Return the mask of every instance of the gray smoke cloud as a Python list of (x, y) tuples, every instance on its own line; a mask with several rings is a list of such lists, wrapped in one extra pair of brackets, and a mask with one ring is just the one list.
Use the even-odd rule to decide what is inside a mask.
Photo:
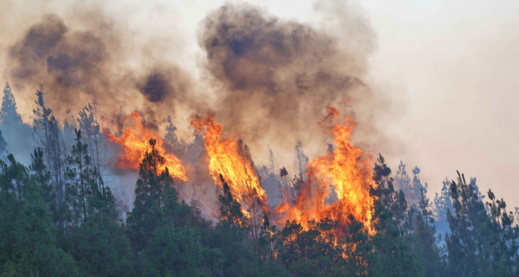
[[(88, 103), (95, 105), (98, 117), (108, 126), (136, 109), (141, 113), (146, 127), (151, 128), (163, 135), (169, 116), (178, 128), (179, 142), (173, 149), (184, 149), (176, 154), (183, 160), (194, 188), (186, 190), (186, 194), (214, 194), (203, 192), (212, 186), (199, 141), (190, 143), (194, 135), (188, 125), (189, 116), (214, 112), (217, 122), (224, 126), (224, 135), (239, 135), (250, 148), (257, 165), (268, 164), (267, 145), (270, 145), (277, 163), (282, 167), (290, 168), (294, 160), (293, 147), (299, 139), (305, 147), (305, 152), (310, 158), (325, 151), (330, 138), (317, 124), (326, 114), (326, 105), (338, 106), (347, 114), (353, 115), (360, 123), (357, 132), (359, 140), (369, 146), (374, 145), (371, 138), (382, 136), (376, 127), (377, 117), (374, 112), (387, 104), (383, 96), (371, 90), (365, 80), (369, 67), (369, 59), (376, 46), (376, 34), (359, 8), (337, 1), (318, 2), (315, 9), (326, 17), (317, 25), (279, 18), (261, 8), (247, 4), (227, 4), (207, 14), (199, 24), (197, 41), (204, 57), (188, 62), (182, 55), (190, 51), (183, 49), (174, 29), (169, 34), (147, 26), (131, 27), (127, 23), (132, 16), (107, 11), (101, 3), (94, 1), (90, 4), (77, 4), (56, 14), (46, 14), (17, 32), (10, 30), (10, 41), (1, 43), (6, 47), (6, 76), (17, 93), (23, 93), (24, 99), (32, 99), (36, 89), (42, 83), (47, 94), (46, 103), (59, 118), (67, 118)], [(199, 75), (193, 74), (194, 67)]]
[(8, 78), (17, 90), (26, 94), (34, 94), (35, 89), (42, 85), (47, 95), (46, 100), (56, 114), (65, 117), (67, 110), (78, 110), (89, 102), (96, 106), (101, 115), (108, 119), (118, 112), (121, 107), (126, 114), (136, 109), (141, 111), (150, 125), (159, 125), (167, 116), (175, 113), (175, 103), (185, 102), (190, 86), (189, 76), (175, 64), (144, 57), (139, 61), (143, 63), (136, 68), (125, 67), (125, 61), (133, 58), (126, 55), (139, 42), (133, 42), (124, 34), (127, 32), (105, 17), (102, 12), (97, 13), (91, 12), (88, 20), (84, 20), (82, 26), (71, 26), (60, 16), (53, 14), (42, 15), (41, 20), (22, 32), (22, 36), (10, 46), (7, 55), (8, 66), (7, 70)]
[(103, 68), (109, 59), (109, 53), (104, 39), (96, 34), (86, 31), (74, 31), (69, 29), (58, 15), (45, 15), (40, 22), (30, 27), (21, 40), (15, 43), (9, 51), (10, 73), (12, 80), (17, 87), (22, 88), (36, 84), (43, 84), (56, 100), (61, 104), (69, 104), (79, 99), (78, 91), (89, 94), (95, 94), (100, 88), (109, 84), (108, 76), (104, 75)]
[(136, 86), (138, 90), (149, 102), (150, 106), (155, 106), (161, 103), (165, 103), (170, 104), (172, 100), (182, 103), (193, 101), (189, 97), (189, 92), (192, 90), (189, 77), (179, 68), (174, 65), (164, 65), (158, 66), (158, 65), (148, 70), (142, 77), (140, 77), (136, 82)]
[[(117, 24), (117, 18), (111, 18), (94, 7), (79, 27), (71, 25), (57, 15), (44, 15), (40, 21), (30, 26), (8, 50), (8, 76), (16, 89), (31, 92), (42, 83), (48, 95), (48, 102), (56, 113), (79, 108), (90, 101), (108, 118), (122, 107), (125, 112), (140, 110), (151, 125), (160, 126), (169, 115), (185, 120), (189, 115), (175, 116), (179, 107), (183, 112), (203, 114), (209, 110), (213, 111), (228, 131), (239, 133), (246, 142), (258, 147), (278, 143), (281, 148), (291, 149), (298, 138), (306, 145), (314, 134), (309, 135), (325, 113), (327, 104), (339, 106), (346, 100), (368, 99), (373, 94), (362, 81), (368, 69), (368, 59), (376, 44), (376, 37), (369, 23), (356, 8), (334, 4), (321, 4), (317, 9), (328, 15), (328, 25), (316, 26), (278, 18), (260, 8), (246, 4), (227, 4), (208, 14), (200, 24), (199, 43), (206, 56), (201, 69), (204, 77), (197, 85), (181, 66), (172, 61), (160, 59), (166, 49), (150, 44), (137, 61), (142, 66), (124, 67), (126, 60), (134, 59), (136, 45), (145, 43), (133, 41), (128, 35), (129, 31)], [(349, 113), (362, 117), (354, 102), (347, 108)], [(204, 97), (200, 91), (208, 87), (211, 97)], [(363, 121), (366, 126), (373, 124)]]
[(173, 89), (168, 81), (168, 78), (159, 72), (154, 72), (147, 76), (143, 84), (139, 85), (139, 88), (142, 94), (151, 102), (158, 102), (163, 101), (168, 95), (176, 93)]
[[(328, 26), (316, 27), (294, 21), (280, 19), (257, 7), (245, 4), (223, 6), (207, 16), (203, 23), (199, 43), (205, 51), (207, 59), (206, 68), (210, 73), (216, 86), (224, 86), (216, 91), (220, 100), (213, 108), (217, 119), (223, 122), (225, 127), (237, 132), (249, 143), (265, 146), (274, 142), (286, 149), (292, 149), (297, 139), (302, 139), (306, 146), (323, 137), (316, 123), (323, 118), (327, 104), (338, 106), (358, 118), (365, 118), (356, 105), (364, 99), (371, 97), (373, 93), (362, 81), (368, 69), (368, 59), (376, 44), (376, 38), (369, 22), (361, 16), (352, 18), (347, 16), (357, 12), (348, 6), (324, 6), (318, 7), (329, 15), (342, 17), (346, 16), (349, 20), (339, 19)], [(345, 37), (332, 36), (340, 30)], [(361, 124), (372, 125), (371, 119)], [(349, 106), (342, 105), (348, 101)]]

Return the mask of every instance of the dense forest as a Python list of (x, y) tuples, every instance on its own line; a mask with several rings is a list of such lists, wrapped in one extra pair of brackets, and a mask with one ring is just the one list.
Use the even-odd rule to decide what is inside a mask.
[[(372, 169), (372, 178), (376, 185), (371, 187), (370, 194), (374, 199), (373, 230), (369, 231), (352, 215), (344, 215), (349, 218), (346, 228), (332, 218), (299, 222), (293, 219), (278, 227), (273, 222), (272, 213), (264, 211), (259, 222), (252, 222), (222, 176), (223, 186), (218, 195), (216, 218), (204, 218), (196, 200), (186, 204), (179, 196), (178, 188), (167, 167), (161, 171), (164, 158), (157, 149), (157, 140), (149, 140), (139, 167), (132, 210), (124, 211), (111, 189), (103, 180), (100, 152), (104, 136), (94, 115), (92, 106), (88, 105), (77, 115), (76, 122), (59, 122), (46, 104), (43, 89), (36, 92), (32, 127), (23, 123), (17, 109), (13, 94), (8, 84), (4, 90), (0, 118), (0, 232), (0, 276), (517, 276), (519, 272), (519, 231), (516, 214), (508, 209), (506, 203), (490, 190), (485, 194), (481, 194), (474, 178), (468, 180), (460, 173), (444, 181), (442, 190), (431, 200), (428, 196), (427, 185), (420, 180), (420, 169), (416, 166), (410, 175), (402, 161), (394, 173), (380, 154)], [(32, 136), (36, 142), (35, 148), (11, 146), (10, 141), (23, 141)], [(283, 169), (269, 179), (286, 186), (287, 170)], [(24, 132), (26, 137), (5, 139)], [(30, 158), (26, 165), (18, 161)], [(304, 164), (300, 164), (300, 172), (304, 171)]]

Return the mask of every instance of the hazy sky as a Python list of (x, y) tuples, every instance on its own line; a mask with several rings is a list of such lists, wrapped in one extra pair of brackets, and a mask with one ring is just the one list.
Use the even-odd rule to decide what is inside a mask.
[[(417, 165), (421, 168), (423, 181), (429, 182), (430, 191), (439, 191), (446, 176), (451, 179), (456, 178), (456, 169), (468, 177), (476, 177), (483, 194), (491, 188), (511, 206), (519, 206), (519, 180), (514, 174), (519, 171), (519, 19), (519, 1), (412, 1), (368, 1), (353, 2), (362, 7), (377, 33), (378, 39), (378, 49), (372, 60), (371, 79), (395, 98), (394, 108), (401, 111), (399, 120), (391, 122), (385, 130), (404, 144), (401, 157), (387, 156), (394, 172), (400, 159), (409, 167)], [(295, 8), (287, 1), (267, 1), (269, 9), (276, 14), (287, 13), (288, 17), (312, 19), (312, 1), (297, 1)]]
[(391, 128), (396, 135), (404, 141), (408, 151), (402, 158), (409, 164), (419, 164), (425, 178), (433, 189), (439, 188), (442, 177), (454, 178), (457, 170), (477, 178), (480, 187), (485, 194), (490, 187), (511, 206), (518, 206), (519, 180), (514, 176), (519, 168), (519, 108), (519, 32), (519, 1), (363, 1), (363, 5), (366, 9), (379, 37), (379, 49), (373, 61), (373, 74), (392, 81), (393, 88), (406, 94), (406, 113)]
[[(455, 178), (457, 169), (469, 176), (477, 177), (480, 188), (485, 192), (491, 187), (498, 197), (504, 197), (510, 206), (519, 206), (519, 179), (514, 175), (519, 169), (518, 155), (519, 151), (519, 35), (519, 1), (492, 1), (476, 0), (440, 1), (379, 1), (368, 0), (349, 3), (360, 8), (371, 22), (377, 34), (378, 48), (372, 59), (368, 84), (385, 91), (393, 100), (392, 108), (398, 116), (385, 123), (384, 131), (399, 142), (398, 155), (386, 156), (395, 172), (400, 158), (410, 167), (417, 165), (422, 169), (422, 180), (429, 183), (430, 191), (438, 191), (444, 177)], [(132, 14), (126, 18), (129, 25), (147, 25), (164, 31), (164, 36), (174, 35), (185, 54), (180, 59), (194, 71), (198, 67), (196, 62), (202, 53), (197, 44), (197, 34), (199, 23), (210, 11), (229, 1), (135, 1), (131, 2), (125, 1), (109, 1), (105, 8), (117, 14)], [(8, 4), (16, 7), (17, 12), (0, 20), (2, 32), (7, 37), (19, 37), (15, 27), (28, 26), (39, 20), (42, 13), (51, 11), (60, 13), (59, 1), (21, 1), (20, 4)], [(319, 17), (313, 8), (315, 2), (306, 0), (290, 1), (277, 0), (273, 1), (249, 1), (255, 3), (280, 17), (305, 22), (315, 21)], [(2, 39), (0, 46), (5, 51), (8, 42)], [(20, 106), (30, 111), (21, 98)]]

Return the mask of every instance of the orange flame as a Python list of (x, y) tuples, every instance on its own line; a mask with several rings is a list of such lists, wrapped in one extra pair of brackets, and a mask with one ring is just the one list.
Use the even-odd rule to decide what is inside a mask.
[(221, 140), (222, 126), (214, 122), (214, 116), (210, 114), (206, 117), (192, 118), (190, 125), (195, 128), (196, 133), (202, 133), (206, 149), (209, 156), (209, 170), (215, 182), (221, 187), (223, 186), (219, 177), (220, 173), (228, 184), (232, 194), (241, 204), (245, 203), (249, 211), (244, 212), (250, 217), (250, 210), (259, 205), (266, 209), (266, 193), (260, 184), (260, 180), (255, 171), (247, 146), (242, 146), (242, 142), (229, 138)]
[(116, 166), (120, 168), (128, 168), (139, 169), (141, 161), (145, 156), (145, 151), (148, 151), (150, 139), (156, 139), (156, 149), (160, 155), (164, 157), (165, 162), (158, 167), (160, 173), (168, 168), (171, 177), (186, 181), (188, 180), (185, 170), (180, 161), (173, 153), (166, 153), (163, 143), (164, 143), (163, 139), (150, 129), (144, 127), (141, 122), (141, 118), (138, 112), (133, 112), (131, 115), (135, 123), (135, 128), (126, 128), (122, 129), (117, 125), (114, 126), (122, 134), (118, 137), (105, 128), (103, 131), (110, 142), (119, 144), (122, 148), (123, 151), (117, 155), (116, 162)]
[[(328, 130), (335, 136), (334, 143), (336, 148), (322, 156), (311, 161), (308, 166), (307, 181), (298, 192), (296, 200), (293, 204), (285, 193), (282, 198), (282, 202), (274, 209), (279, 216), (279, 224), (286, 220), (298, 220), (305, 228), (308, 221), (314, 219), (318, 221), (327, 217), (338, 221), (339, 225), (345, 228), (350, 221), (350, 214), (354, 217), (356, 221), (363, 223), (365, 230), (372, 235), (376, 233), (372, 222), (374, 210), (374, 199), (370, 194), (370, 187), (376, 185), (371, 176), (371, 157), (363, 157), (363, 151), (352, 144), (351, 139), (355, 123), (345, 116), (343, 124), (338, 121), (339, 112), (336, 108), (328, 107), (329, 113), (325, 120), (332, 118), (334, 123)], [(326, 203), (328, 198), (335, 193), (337, 200), (332, 203)], [(325, 125), (323, 120), (320, 125)]]

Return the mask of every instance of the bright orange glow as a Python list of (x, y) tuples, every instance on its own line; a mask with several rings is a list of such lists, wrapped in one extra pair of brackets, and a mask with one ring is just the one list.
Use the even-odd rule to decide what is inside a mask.
[(191, 126), (195, 128), (196, 133), (203, 134), (204, 143), (209, 157), (209, 170), (215, 182), (221, 187), (223, 186), (219, 177), (220, 173), (228, 184), (233, 195), (239, 202), (246, 205), (247, 210), (243, 211), (249, 216), (251, 216), (250, 212), (254, 212), (254, 207), (262, 206), (262, 208), (266, 208), (266, 193), (260, 184), (260, 180), (255, 171), (247, 146), (244, 146), (241, 142), (231, 138), (221, 139), (222, 130), (222, 126), (215, 123), (213, 115), (209, 115), (204, 118), (200, 117), (191, 119)]
[(122, 129), (118, 126), (114, 125), (117, 130), (121, 133), (120, 136), (113, 135), (106, 127), (103, 131), (110, 142), (119, 144), (122, 148), (123, 151), (117, 155), (116, 166), (120, 168), (126, 168), (139, 169), (141, 161), (145, 156), (145, 152), (149, 150), (150, 146), (149, 142), (151, 138), (156, 140), (155, 148), (161, 156), (165, 159), (164, 163), (159, 165), (157, 174), (162, 173), (167, 167), (172, 178), (175, 178), (186, 181), (188, 180), (185, 170), (180, 161), (173, 153), (166, 153), (163, 139), (153, 131), (147, 128), (145, 128), (141, 122), (141, 118), (138, 112), (133, 112), (131, 115), (134, 121), (135, 126), (133, 128), (127, 127)]
[[(372, 222), (374, 210), (374, 199), (370, 194), (370, 187), (376, 185), (372, 178), (371, 167), (371, 158), (363, 155), (363, 151), (352, 144), (351, 139), (355, 123), (345, 116), (343, 124), (338, 118), (340, 114), (336, 108), (328, 107), (329, 113), (325, 120), (331, 119), (333, 123), (328, 129), (335, 137), (334, 142), (335, 148), (321, 157), (317, 157), (308, 164), (307, 181), (298, 192), (295, 203), (289, 200), (284, 194), (280, 203), (275, 210), (279, 217), (278, 223), (283, 225), (286, 220), (296, 220), (307, 228), (307, 221), (314, 219), (318, 221), (327, 217), (338, 221), (340, 227), (346, 229), (350, 214), (359, 222), (363, 223), (364, 227), (370, 234), (374, 234), (375, 230)], [(336, 200), (328, 200), (334, 203), (326, 203), (327, 198), (332, 195), (336, 196)], [(321, 126), (325, 125), (323, 120)]]

